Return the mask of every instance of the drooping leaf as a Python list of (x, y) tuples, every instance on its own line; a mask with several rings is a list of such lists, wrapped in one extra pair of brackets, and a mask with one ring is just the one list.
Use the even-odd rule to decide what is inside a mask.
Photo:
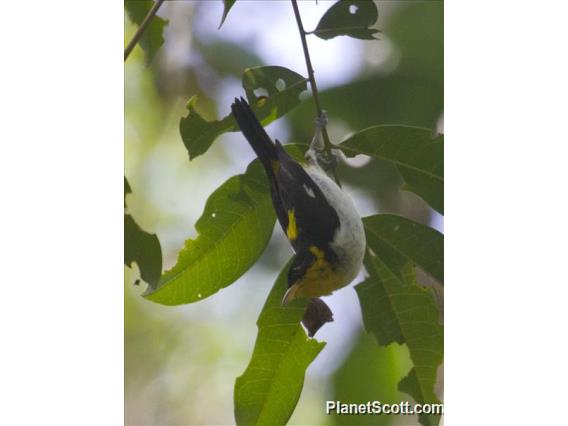
[[(150, 63), (158, 50), (164, 42), (163, 34), (164, 28), (168, 23), (168, 21), (155, 15), (145, 30), (139, 42), (139, 43), (145, 54), (146, 64)], [(132, 22), (139, 26), (154, 5), (154, 1), (150, 0), (125, 0), (125, 7), (129, 17)]]
[(286, 306), (282, 306), (282, 299), (287, 287), (287, 278), (288, 264), (279, 275), (268, 297), (257, 322), (258, 334), (250, 363), (243, 374), (236, 380), (234, 394), (235, 416), (237, 425), (285, 425), (296, 407), (302, 390), (306, 369), (324, 347), (325, 343), (308, 338), (300, 323), (307, 305), (308, 299), (298, 299)]
[[(436, 395), (432, 392), (428, 391), (425, 394), (422, 385), (418, 377), (416, 368), (413, 368), (405, 378), (400, 381), (398, 389), (402, 392), (404, 392), (412, 396), (415, 401), (427, 401), (431, 404), (435, 404), (439, 406), (443, 406), (437, 399)], [(440, 415), (431, 415), (419, 414), (419, 420), (421, 424), (425, 426), (436, 425), (440, 422)], [(438, 414), (443, 414), (443, 412), (439, 412)]]
[[(264, 126), (285, 114), (300, 103), (300, 93), (307, 89), (306, 79), (300, 75), (286, 68), (277, 66), (264, 66), (246, 69), (243, 75), (242, 83), (246, 93), (248, 101), (256, 115)], [(217, 137), (226, 132), (239, 130), (231, 113), (220, 120), (207, 121), (195, 111), (196, 95), (187, 102), (188, 115), (180, 120), (180, 133), (191, 160), (207, 151)]]
[(264, 250), (270, 238), (275, 221), (275, 214), (271, 203), (266, 176), (259, 161), (255, 160), (249, 166), (244, 174), (233, 176), (212, 193), (206, 203), (204, 211), (195, 226), (199, 234), (195, 240), (190, 239), (185, 242), (185, 246), (178, 255), (178, 259), (175, 266), (163, 274), (156, 289), (151, 289), (144, 295), (148, 300), (167, 305), (175, 305), (196, 302), (215, 293), (235, 281), (253, 265)]
[[(443, 183), (443, 135), (438, 136), (439, 143), (433, 143), (425, 146), (415, 159), (417, 164), (421, 169), (420, 171), (406, 167), (397, 167), (406, 183), (401, 189), (413, 192), (422, 198), (433, 208), (440, 213), (444, 214)], [(432, 165), (437, 165), (437, 171), (441, 177), (442, 181), (425, 178), (423, 170), (427, 170)]]
[(419, 266), (442, 284), (444, 279), (443, 260), (443, 235), (436, 230), (400, 216), (388, 214), (380, 214), (364, 218), (363, 220), (367, 235), (375, 252), (395, 274), (405, 263), (412, 262)]
[(236, 123), (231, 113), (221, 120), (207, 121), (194, 109), (198, 99), (196, 95), (187, 102), (186, 107), (188, 111), (187, 116), (181, 118), (179, 127), (181, 136), (184, 144), (189, 154), (190, 160), (206, 152), (217, 137), (222, 134), (228, 131), (236, 130)]
[(236, 1), (237, 0), (223, 0), (224, 8), (224, 9), (221, 21), (219, 26), (218, 29), (220, 29), (224, 22), (230, 10)]
[(313, 33), (320, 38), (327, 40), (339, 36), (350, 36), (354, 38), (371, 40), (376, 38), (373, 36), (379, 30), (370, 28), (378, 20), (378, 11), (374, 2), (366, 0), (341, 0), (337, 2), (324, 14)]
[(412, 127), (389, 125), (382, 125), (368, 128), (356, 133), (341, 143), (339, 147), (347, 156), (352, 157), (358, 154), (369, 155), (393, 163), (397, 168), (409, 187), (436, 210), (443, 214), (443, 135), (432, 136), (432, 131), (427, 129)]
[[(414, 277), (400, 279), (380, 258), (378, 252), (381, 247), (375, 247), (371, 238), (367, 243), (378, 256), (368, 253), (364, 261), (369, 277), (362, 283), (355, 287), (360, 301), (365, 328), (376, 336), (379, 345), (385, 346), (394, 342), (407, 345), (414, 368), (409, 373), (415, 375), (416, 380), (405, 379), (398, 385), (401, 391), (412, 390), (411, 396), (419, 403), (439, 403), (434, 392), (437, 369), (443, 358), (443, 328), (438, 321), (438, 310), (432, 294), (429, 290), (414, 283)], [(432, 415), (428, 416), (420, 416), (421, 423), (427, 426), (439, 424), (439, 416)]]

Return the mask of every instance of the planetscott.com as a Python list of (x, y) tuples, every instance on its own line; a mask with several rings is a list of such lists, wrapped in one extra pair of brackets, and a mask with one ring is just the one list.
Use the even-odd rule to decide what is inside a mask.
[(341, 415), (373, 414), (378, 415), (382, 414), (387, 415), (401, 415), (428, 414), (443, 415), (443, 403), (433, 404), (412, 404), (406, 400), (396, 404), (382, 403), (376, 400), (374, 401), (368, 401), (364, 403), (344, 403), (340, 401), (326, 401), (326, 414), (335, 413)]

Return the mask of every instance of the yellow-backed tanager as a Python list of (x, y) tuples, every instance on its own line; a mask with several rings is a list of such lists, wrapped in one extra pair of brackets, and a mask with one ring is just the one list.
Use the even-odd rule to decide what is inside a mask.
[(284, 305), (299, 297), (311, 298), (303, 322), (312, 336), (323, 323), (332, 320), (331, 310), (318, 298), (347, 285), (356, 277), (361, 267), (366, 243), (362, 221), (350, 197), (329, 177), (321, 166), (323, 145), (318, 142), (318, 132), (305, 156), (306, 164), (302, 164), (292, 158), (277, 140), (273, 142), (264, 129), (245, 100), (241, 98), (235, 100), (231, 107), (234, 116), (239, 127), (264, 167), (269, 183), (273, 205), (279, 222), (292, 246), (295, 253), (288, 272), (288, 289), (283, 299)]

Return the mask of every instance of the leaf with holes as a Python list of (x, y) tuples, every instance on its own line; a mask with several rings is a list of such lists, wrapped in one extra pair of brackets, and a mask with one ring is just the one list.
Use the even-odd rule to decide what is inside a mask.
[(215, 139), (220, 135), (228, 131), (237, 130), (237, 125), (231, 113), (221, 120), (206, 121), (195, 109), (198, 98), (196, 94), (187, 102), (186, 106), (188, 113), (186, 117), (182, 117), (180, 121), (179, 127), (183, 142), (189, 154), (190, 160), (205, 153), (209, 148)]
[(414, 263), (442, 284), (444, 279), (443, 262), (443, 235), (436, 230), (400, 216), (387, 214), (381, 214), (364, 218), (363, 221), (368, 238), (372, 240), (372, 245), (376, 253), (395, 274), (408, 261)]
[[(301, 103), (300, 94), (307, 89), (307, 79), (287, 68), (275, 66), (247, 68), (243, 74), (242, 83), (251, 107), (262, 124), (266, 125), (282, 116)], [(187, 103), (188, 115), (180, 120), (179, 128), (182, 139), (191, 160), (205, 153), (213, 143), (217, 137), (226, 132), (239, 130), (231, 113), (220, 120), (206, 121), (195, 109), (198, 96), (193, 96)]]
[[(159, 48), (163, 45), (164, 41), (163, 32), (165, 27), (168, 23), (168, 21), (163, 19), (156, 15), (155, 15), (149, 24), (146, 28), (139, 41), (139, 45), (144, 50), (146, 65), (151, 62)], [(129, 17), (132, 22), (139, 26), (155, 3), (151, 0), (126, 0), (124, 4)]]
[[(404, 278), (399, 278), (381, 259), (379, 253), (380, 247), (374, 245), (374, 241), (369, 234), (368, 245), (378, 256), (366, 252), (364, 263), (369, 276), (365, 281), (355, 287), (360, 301), (366, 331), (373, 333), (382, 347), (395, 343), (407, 345), (413, 365), (412, 369), (408, 376), (399, 383), (399, 390), (410, 393), (417, 403), (439, 403), (434, 391), (438, 367), (443, 359), (443, 328), (438, 322), (439, 313), (431, 291), (416, 284), (411, 263), (405, 266)], [(438, 425), (439, 415), (420, 416), (420, 420), (423, 425)]]
[(286, 306), (282, 306), (282, 299), (287, 287), (287, 273), (290, 261), (280, 274), (271, 291), (257, 321), (258, 333), (252, 357), (244, 373), (236, 380), (234, 394), (235, 418), (238, 425), (286, 424), (298, 402), (302, 389), (306, 370), (326, 344), (309, 338), (300, 324), (309, 299), (298, 299)]
[(224, 22), (230, 10), (233, 6), (236, 1), (237, 0), (223, 0), (224, 9), (221, 21), (219, 26), (218, 29), (220, 29)]
[[(140, 271), (141, 278), (152, 287), (155, 287), (160, 277), (162, 266), (162, 256), (160, 243), (156, 235), (143, 231), (129, 214), (124, 214), (124, 265), (131, 268), (133, 262), (136, 262)], [(126, 209), (126, 195), (132, 192), (126, 177), (124, 177), (124, 205)]]
[(374, 35), (379, 30), (370, 28), (378, 20), (378, 11), (374, 2), (366, 0), (342, 0), (334, 4), (324, 15), (319, 22), (317, 27), (312, 33), (321, 38), (327, 40), (339, 36), (349, 36), (354, 38), (371, 40), (375, 39)]
[(199, 234), (195, 240), (188, 239), (179, 255), (175, 266), (163, 274), (156, 289), (149, 289), (145, 296), (148, 300), (167, 305), (174, 305), (196, 302), (213, 294), (234, 282), (252, 266), (263, 252), (270, 238), (275, 222), (275, 215), (272, 205), (265, 173), (259, 161), (255, 160), (249, 166), (244, 174), (233, 176), (212, 193), (206, 203), (204, 211), (195, 227)]
[(136, 223), (130, 214), (124, 214), (124, 265), (131, 267), (133, 262), (136, 262), (139, 268), (141, 278), (152, 288), (156, 286), (161, 274), (162, 264), (162, 257), (160, 244), (156, 235), (143, 231)]
[(246, 69), (243, 75), (242, 84), (245, 90), (248, 101), (260, 122), (264, 125), (266, 125), (287, 113), (301, 103), (300, 94), (307, 90), (307, 79), (299, 74), (286, 68), (278, 66), (260, 66)]
[(393, 163), (398, 169), (406, 183), (406, 189), (410, 189), (425, 200), (433, 208), (443, 214), (443, 135), (433, 136), (431, 130), (422, 128), (391, 125), (381, 125), (368, 128), (354, 134), (338, 146), (349, 158), (359, 154), (367, 155)]

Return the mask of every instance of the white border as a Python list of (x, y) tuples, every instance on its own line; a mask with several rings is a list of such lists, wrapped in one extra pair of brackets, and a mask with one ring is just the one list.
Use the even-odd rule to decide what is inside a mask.
[(445, 407), (446, 425), (508, 424), (560, 424), (565, 422), (564, 404), (567, 375), (566, 363), (567, 287), (566, 263), (567, 247), (567, 162), (568, 76), (566, 40), (567, 5), (561, 2), (504, 1), (500, 2), (449, 2), (445, 3), (445, 139), (446, 143), (445, 276)]
[(1, 335), (0, 366), (0, 425), (123, 425), (123, 201), (123, 6), (121, 2), (95, 3), (26, 1), (3, 3), (2, 8), (2, 65), (0, 73), (1, 131), (0, 178), (2, 189), (0, 215), (2, 234), (0, 312)]

